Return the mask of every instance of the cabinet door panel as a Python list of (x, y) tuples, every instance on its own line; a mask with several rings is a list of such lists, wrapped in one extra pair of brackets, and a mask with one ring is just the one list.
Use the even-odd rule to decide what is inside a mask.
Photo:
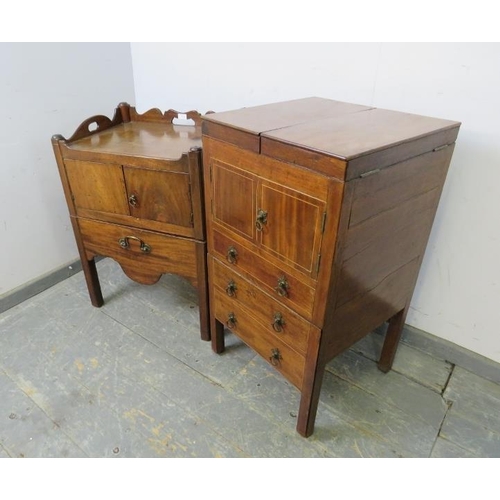
[(215, 161), (212, 166), (213, 186), (213, 215), (215, 220), (227, 226), (232, 230), (252, 240), (254, 234), (255, 180), (254, 176), (236, 168)]
[(192, 209), (189, 185), (189, 175), (184, 173), (176, 173), (163, 171), (124, 167), (125, 178), (130, 207), (130, 214), (134, 217), (168, 223), (179, 226), (192, 227)]
[(77, 212), (81, 209), (85, 209), (102, 212), (129, 215), (129, 210), (121, 165), (82, 161), (66, 159), (65, 166), (68, 178)]
[(267, 214), (267, 219), (260, 233), (260, 243), (263, 248), (291, 264), (310, 274), (314, 274), (316, 265), (319, 258), (319, 251), (321, 236), (321, 226), (324, 209), (324, 203), (316, 199), (298, 192), (283, 187), (277, 184), (262, 181), (260, 188), (259, 205), (256, 210), (264, 210)]

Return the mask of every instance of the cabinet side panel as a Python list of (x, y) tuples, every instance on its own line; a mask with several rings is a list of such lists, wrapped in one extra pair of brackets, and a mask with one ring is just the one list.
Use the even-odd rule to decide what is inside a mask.
[[(338, 278), (328, 297), (329, 308), (325, 322), (325, 333), (328, 337), (327, 356), (333, 357), (360, 339), (409, 304), (414, 288), (453, 151), (453, 145), (442, 150), (425, 154), (411, 160), (397, 164), (369, 177), (357, 179), (347, 183), (352, 196), (349, 221), (338, 250), (335, 273)], [(369, 217), (353, 218), (353, 214), (368, 213), (369, 206)], [(397, 200), (392, 203), (388, 197)]]

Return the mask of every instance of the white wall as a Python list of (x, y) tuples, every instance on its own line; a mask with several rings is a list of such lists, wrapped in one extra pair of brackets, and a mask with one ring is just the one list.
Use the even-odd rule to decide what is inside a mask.
[(134, 99), (130, 44), (81, 43), (69, 44), (57, 43), (53, 44), (33, 43), (22, 44), (0, 43), (0, 94), (1, 98), (0, 137), (0, 296), (78, 257), (51, 143), (51, 136), (58, 132), (68, 138), (84, 119), (96, 114), (110, 115), (119, 102)]
[(131, 43), (137, 108), (143, 111), (151, 107), (221, 111), (313, 95), (449, 119), (463, 122), (439, 209), (408, 318), (410, 324), (500, 362), (500, 125), (500, 45), (459, 44), (144, 44)]

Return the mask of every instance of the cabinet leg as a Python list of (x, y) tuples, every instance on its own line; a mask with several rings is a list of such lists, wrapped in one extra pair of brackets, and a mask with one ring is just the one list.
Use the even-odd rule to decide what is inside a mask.
[(395, 356), (406, 318), (408, 307), (407, 307), (390, 318), (388, 328), (378, 364), (378, 368), (385, 373), (389, 371), (392, 367)]
[(305, 380), (303, 385), (297, 424), (297, 432), (304, 437), (309, 437), (313, 433), (320, 393), (325, 369), (324, 365), (320, 366), (317, 366), (312, 380), (309, 381)]
[(225, 348), (224, 339), (224, 324), (220, 322), (216, 319), (212, 317), (211, 330), (211, 334), (212, 348), (214, 352), (219, 354), (223, 352)]
[(198, 295), (200, 322), (200, 326), (201, 340), (210, 341), (211, 337), (208, 288), (207, 277), (208, 273), (207, 270), (206, 249), (204, 243), (203, 245), (199, 244), (196, 249), (197, 268), (198, 280)]
[(207, 341), (211, 341), (210, 326), (209, 313), (208, 309), (207, 296), (206, 291), (204, 294), (199, 290), (199, 305), (200, 327), (201, 339)]
[(81, 258), (82, 266), (91, 302), (93, 306), (97, 307), (101, 307), (104, 303), (101, 289), (96, 267), (95, 261), (94, 259), (88, 260)]

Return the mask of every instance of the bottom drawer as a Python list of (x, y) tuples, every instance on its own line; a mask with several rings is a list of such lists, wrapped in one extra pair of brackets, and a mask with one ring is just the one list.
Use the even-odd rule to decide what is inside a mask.
[(125, 273), (132, 279), (140, 283), (149, 284), (156, 282), (162, 274), (172, 273), (184, 276), (194, 285), (198, 284), (197, 263), (197, 252), (204, 253), (205, 243), (183, 238), (179, 238), (144, 230), (86, 219), (78, 218), (78, 224), (88, 260), (97, 255), (108, 256), (119, 262)]
[(215, 317), (272, 365), (301, 391), (305, 364), (305, 357), (298, 353), (272, 334), (268, 333), (266, 328), (258, 322), (249, 310), (235, 302), (219, 290), (215, 288), (213, 296)]

